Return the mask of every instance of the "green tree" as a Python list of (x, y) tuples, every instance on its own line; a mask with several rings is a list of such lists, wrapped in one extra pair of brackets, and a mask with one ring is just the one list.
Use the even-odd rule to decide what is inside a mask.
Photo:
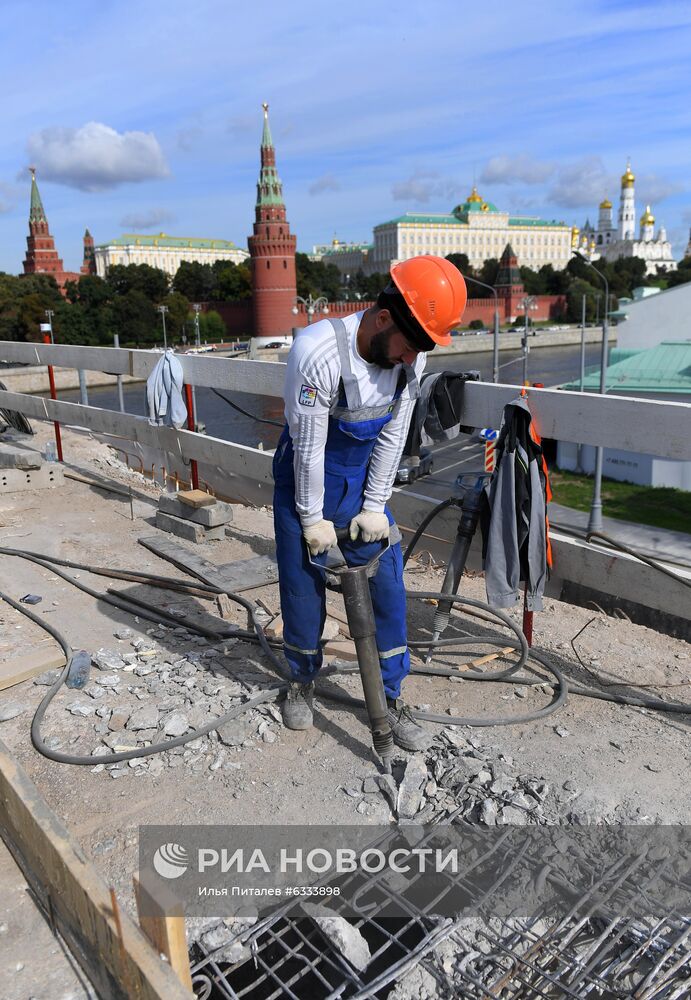
[(236, 301), (252, 297), (252, 279), (250, 267), (245, 263), (238, 265), (228, 261), (216, 261), (212, 266), (215, 276), (217, 297), (219, 301)]
[(182, 261), (173, 279), (172, 287), (175, 291), (184, 295), (189, 301), (201, 303), (218, 298), (217, 289), (218, 284), (216, 275), (211, 265), (196, 262)]
[(172, 292), (165, 299), (163, 304), (168, 307), (168, 311), (166, 315), (166, 328), (169, 341), (181, 340), (183, 333), (186, 335), (185, 324), (190, 313), (190, 303), (188, 299), (179, 292)]
[(321, 261), (313, 261), (305, 254), (296, 252), (296, 279), (298, 295), (306, 298), (311, 295), (315, 298), (322, 296), (326, 297), (328, 301), (338, 301), (343, 298), (344, 290), (339, 269), (333, 264), (325, 263)]
[(669, 273), (667, 280), (667, 287), (670, 288), (691, 281), (691, 256), (687, 256), (680, 262), (676, 271)]
[[(156, 312), (153, 304), (142, 291), (134, 289), (116, 296), (111, 307), (111, 321), (113, 331), (119, 333), (121, 345), (130, 344), (149, 346), (161, 341), (160, 318)], [(160, 323), (155, 323), (158, 318)]]
[[(478, 275), (479, 279), (486, 284), (494, 287), (498, 275), (499, 267), (499, 261), (495, 258), (490, 258), (484, 261)], [(488, 293), (484, 292), (484, 297)]]
[(169, 277), (167, 273), (160, 269), (152, 267), (147, 264), (133, 264), (129, 265), (112, 265), (108, 270), (106, 281), (114, 295), (123, 295), (133, 291), (141, 292), (151, 303), (159, 304), (163, 301), (169, 290)]
[(227, 335), (226, 327), (219, 313), (213, 310), (204, 313), (200, 313), (199, 319), (200, 333), (201, 340), (213, 343), (223, 342)]

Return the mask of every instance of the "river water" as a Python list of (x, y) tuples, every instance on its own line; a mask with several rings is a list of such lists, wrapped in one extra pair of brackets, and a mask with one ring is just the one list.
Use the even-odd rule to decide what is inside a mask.
[[(205, 424), (207, 435), (255, 447), (261, 442), (265, 448), (275, 448), (281, 428), (258, 422), (235, 411), (208, 388), (197, 387), (195, 391), (197, 419)], [(531, 350), (528, 370), (530, 381), (543, 382), (547, 387), (578, 378), (580, 362), (580, 348), (577, 344), (566, 346)], [(482, 352), (435, 358), (430, 354), (427, 365), (427, 371), (460, 371), (479, 370), (484, 380), (491, 381), (492, 353)], [(244, 393), (227, 393), (229, 397), (249, 412), (265, 419), (283, 421), (281, 401)], [(521, 349), (500, 353), (500, 381), (505, 384), (520, 384), (522, 376)], [(145, 415), (145, 383), (124, 385), (123, 391), (126, 411), (132, 414)], [(108, 386), (88, 389), (89, 405), (118, 410), (117, 388)], [(586, 345), (585, 368), (599, 364), (600, 345)], [(72, 402), (79, 402), (79, 390), (60, 392), (60, 398)]]

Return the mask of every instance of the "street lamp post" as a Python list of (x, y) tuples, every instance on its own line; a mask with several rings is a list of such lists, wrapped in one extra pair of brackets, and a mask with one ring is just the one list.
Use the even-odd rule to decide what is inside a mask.
[(524, 333), (522, 341), (523, 355), (523, 383), (525, 384), (528, 380), (528, 369), (529, 343), (528, 339), (529, 333), (528, 327), (529, 321), (529, 311), (537, 308), (535, 296), (525, 296), (521, 303), (524, 313)]
[(193, 308), (195, 316), (194, 315), (195, 333), (195, 345), (198, 349), (200, 346), (200, 333), (199, 316), (201, 309), (201, 304), (197, 303), (193, 303)]
[(158, 306), (158, 311), (160, 312), (162, 319), (163, 338), (164, 346), (164, 350), (167, 350), (167, 341), (166, 328), (165, 315), (168, 311), (168, 307), (162, 304)]
[(44, 311), (48, 321), (47, 325), (49, 329), (50, 337), (50, 343), (53, 344), (54, 342), (54, 337), (52, 325), (52, 318), (54, 315), (54, 311), (50, 309), (47, 309)]
[(292, 309), (293, 315), (299, 315), (299, 310), (298, 303), (304, 305), (307, 316), (307, 325), (311, 324), (311, 319), (315, 312), (320, 311), (324, 314), (328, 314), (329, 310), (327, 297), (321, 296), (315, 299), (310, 294), (305, 298), (299, 295), (295, 297), (295, 304)]
[(467, 275), (463, 275), (465, 281), (469, 281), (490, 291), (494, 298), (494, 321), (493, 344), (493, 382), (496, 384), (499, 380), (499, 319), (498, 296), (495, 288), (473, 277)]
[[(589, 258), (579, 251), (572, 251), (578, 256), (597, 274), (604, 284), (605, 292), (602, 327), (600, 382), (599, 392), (604, 395), (606, 391), (606, 374), (608, 355), (608, 327), (609, 287), (605, 275), (597, 269)], [(601, 491), (604, 451), (602, 446), (597, 445), (594, 476), (594, 487), (587, 532), (602, 531), (602, 510)]]

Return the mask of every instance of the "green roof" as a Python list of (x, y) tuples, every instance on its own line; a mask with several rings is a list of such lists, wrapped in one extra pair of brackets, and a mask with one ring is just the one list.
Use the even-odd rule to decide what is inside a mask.
[[(607, 367), (606, 387), (608, 393), (636, 394), (643, 393), (668, 394), (691, 394), (691, 340), (683, 341), (664, 341), (654, 348), (637, 351)], [(585, 390), (599, 391), (600, 374), (599, 370), (589, 372), (584, 381)], [(578, 390), (580, 385), (578, 380), (560, 386), (565, 389)]]
[(146, 247), (173, 248), (177, 249), (181, 248), (223, 250), (236, 250), (240, 249), (233, 242), (218, 239), (175, 237), (163, 233), (156, 235), (124, 234), (105, 244), (99, 244), (99, 248), (110, 246), (129, 246), (134, 245)]
[(37, 185), (34, 171), (32, 170), (32, 176), (30, 202), (30, 212), (29, 219), (31, 223), (47, 222), (43, 205)]
[[(429, 214), (425, 215), (410, 213), (389, 220), (376, 226), (396, 224), (430, 224), (460, 226), (468, 226), (467, 215), (463, 206), (458, 206), (457, 211), (461, 213), (461, 217), (454, 214)], [(534, 217), (510, 216), (508, 222), (509, 226), (531, 227), (570, 228), (566, 223), (553, 220), (548, 221)], [(471, 203), (470, 211), (477, 213), (482, 212), (479, 203)], [(490, 206), (488, 212), (500, 212), (492, 203), (485, 203)]]

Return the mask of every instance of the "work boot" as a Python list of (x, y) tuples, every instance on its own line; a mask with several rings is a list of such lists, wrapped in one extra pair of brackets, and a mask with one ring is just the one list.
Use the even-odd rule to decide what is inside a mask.
[(286, 728), (293, 730), (307, 730), (313, 725), (313, 709), (314, 683), (291, 682), (288, 689), (282, 708), (283, 723)]
[(410, 707), (400, 699), (392, 699), (387, 697), (388, 719), (396, 745), (407, 751), (415, 752), (427, 749), (432, 741), (432, 736), (414, 720)]

